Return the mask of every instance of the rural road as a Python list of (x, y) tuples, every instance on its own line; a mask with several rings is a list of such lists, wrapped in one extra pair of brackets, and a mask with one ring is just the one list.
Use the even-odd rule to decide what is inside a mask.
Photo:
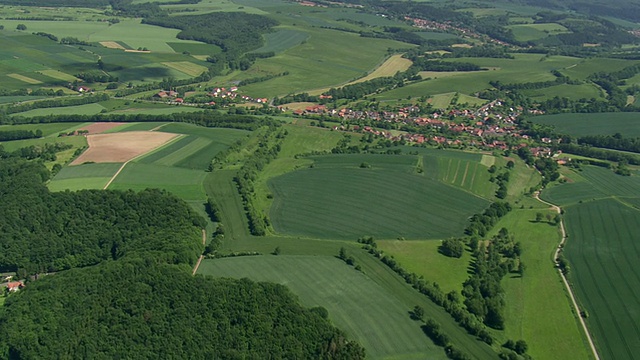
[[(193, 270), (192, 275), (195, 275), (204, 257), (204, 255), (200, 255), (200, 256)], [(206, 230), (204, 229), (202, 229), (202, 244), (205, 245), (206, 243)]]
[[(561, 241), (554, 254), (553, 259), (554, 262), (558, 268), (559, 273), (567, 290), (578, 318), (586, 335), (588, 341), (595, 360), (600, 360), (592, 338), (584, 320), (582, 316), (574, 294), (565, 275), (559, 267), (556, 260), (567, 239), (563, 218), (560, 220), (560, 228), (562, 236)], [(539, 191), (535, 191), (534, 196), (540, 202), (550, 206), (552, 208), (559, 214), (561, 214), (561, 207), (543, 200), (539, 198)]]

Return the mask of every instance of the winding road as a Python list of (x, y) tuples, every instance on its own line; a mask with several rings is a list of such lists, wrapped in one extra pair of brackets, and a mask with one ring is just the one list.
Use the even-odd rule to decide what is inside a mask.
[[(594, 357), (597, 360), (601, 360), (598, 354), (592, 338), (584, 320), (582, 316), (574, 294), (565, 275), (559, 267), (558, 265), (557, 258), (565, 243), (567, 238), (563, 219), (560, 220), (560, 228), (562, 236), (561, 242), (556, 249), (553, 258), (555, 264), (563, 281), (565, 287), (569, 295), (575, 311), (585, 333), (590, 347)], [(539, 198), (539, 190), (533, 196), (540, 202), (550, 206), (553, 209), (559, 214), (562, 212), (560, 207), (556, 205), (543, 200)]]

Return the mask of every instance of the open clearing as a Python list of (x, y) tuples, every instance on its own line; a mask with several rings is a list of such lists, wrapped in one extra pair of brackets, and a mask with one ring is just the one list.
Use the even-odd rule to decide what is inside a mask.
[[(303, 235), (318, 238), (341, 239), (356, 239), (364, 235), (372, 235), (378, 238), (434, 239), (461, 235), (469, 216), (482, 211), (488, 205), (488, 201), (425, 176), (413, 173), (418, 160), (417, 156), (365, 155), (330, 155), (310, 158), (315, 161), (314, 167), (291, 172), (270, 180), (269, 184), (274, 194), (274, 200), (270, 213), (271, 220), (276, 231), (291, 235)], [(368, 164), (371, 168), (361, 168), (362, 163)]]
[(422, 332), (418, 323), (409, 318), (408, 312), (394, 296), (365, 275), (333, 257), (305, 256), (261, 256), (251, 257), (229, 258), (203, 261), (198, 273), (220, 277), (249, 278), (253, 280), (274, 282), (286, 285), (297, 295), (305, 306), (322, 306), (326, 308), (333, 323), (365, 347), (368, 358), (379, 359), (391, 357), (398, 358), (447, 359), (443, 350), (432, 343)]
[(90, 148), (73, 161), (72, 165), (76, 165), (88, 162), (104, 163), (107, 162), (126, 162), (159, 146), (169, 141), (179, 135), (169, 133), (159, 132), (122, 132), (124, 133), (104, 134), (88, 135), (87, 140)]

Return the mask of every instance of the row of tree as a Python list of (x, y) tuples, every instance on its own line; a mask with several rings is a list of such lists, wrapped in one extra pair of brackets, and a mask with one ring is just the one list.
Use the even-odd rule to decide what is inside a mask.
[(4, 130), (0, 131), (0, 141), (7, 141), (27, 139), (38, 138), (42, 137), (42, 132), (39, 128), (35, 131), (29, 130)]

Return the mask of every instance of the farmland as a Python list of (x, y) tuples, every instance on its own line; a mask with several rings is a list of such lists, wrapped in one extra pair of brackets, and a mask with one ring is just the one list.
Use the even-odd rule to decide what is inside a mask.
[[(419, 160), (415, 156), (355, 155), (338, 155), (311, 158), (315, 161), (314, 167), (285, 174), (272, 180), (270, 184), (274, 193), (274, 204), (270, 212), (276, 231), (288, 234), (325, 238), (354, 239), (364, 235), (375, 235), (381, 238), (442, 238), (450, 236), (461, 235), (468, 216), (480, 211), (489, 204), (485, 200), (471, 196), (462, 191), (421, 175), (411, 173)], [(362, 163), (369, 164), (371, 168), (360, 168)], [(325, 224), (333, 224), (329, 229)]]
[(574, 136), (601, 135), (612, 135), (616, 133), (620, 133), (630, 137), (636, 137), (640, 136), (640, 128), (637, 113), (599, 113), (595, 114), (562, 114), (531, 117), (530, 120), (536, 123), (553, 126), (558, 133), (568, 134)]
[(85, 162), (123, 162), (128, 161), (153, 149), (171, 140), (178, 135), (162, 132), (128, 132), (124, 133), (106, 134), (87, 135), (89, 149), (76, 159), (73, 164), (81, 164)]
[(117, 190), (132, 189), (137, 191), (149, 188), (157, 188), (164, 189), (186, 200), (201, 200), (205, 199), (204, 191), (202, 186), (206, 173), (198, 170), (184, 169), (160, 165), (137, 163), (133, 162), (126, 165), (122, 171), (111, 184), (108, 188)]
[(93, 163), (74, 166), (69, 166), (62, 168), (60, 172), (49, 182), (48, 186), (51, 191), (76, 190), (85, 189), (103, 189), (104, 187), (121, 166), (121, 163)]
[(567, 230), (570, 238), (566, 246), (565, 253), (572, 266), (571, 278), (582, 309), (588, 312), (589, 316), (586, 320), (590, 330), (594, 333), (597, 347), (604, 358), (617, 359), (635, 359), (635, 350), (640, 345), (638, 341), (640, 332), (637, 326), (640, 320), (637, 308), (640, 297), (640, 277), (635, 264), (640, 254), (635, 237), (640, 219), (640, 211), (610, 198), (571, 206), (566, 209)]

